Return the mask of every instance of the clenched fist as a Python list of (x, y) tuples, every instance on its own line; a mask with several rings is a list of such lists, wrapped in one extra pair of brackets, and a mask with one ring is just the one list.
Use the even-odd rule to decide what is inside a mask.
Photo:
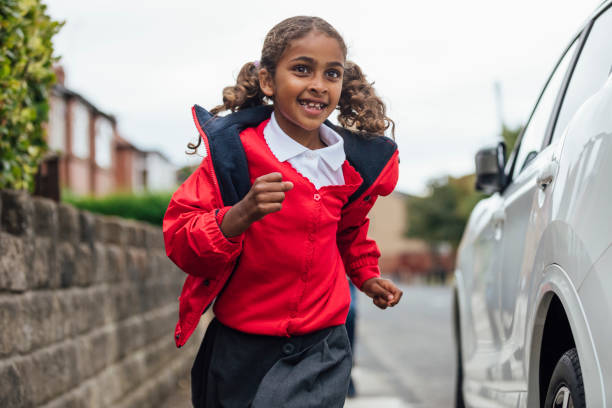
[(254, 182), (251, 188), (244, 198), (232, 207), (225, 215), (220, 227), (225, 236), (232, 237), (239, 235), (248, 229), (251, 224), (267, 215), (281, 210), (283, 202), (285, 198), (285, 192), (293, 189), (293, 183), (289, 182), (283, 182), (281, 173), (276, 172), (267, 174), (257, 178)]
[(364, 282), (361, 289), (365, 294), (373, 299), (373, 303), (378, 307), (382, 309), (395, 306), (401, 299), (403, 293), (391, 280), (380, 278), (371, 278)]

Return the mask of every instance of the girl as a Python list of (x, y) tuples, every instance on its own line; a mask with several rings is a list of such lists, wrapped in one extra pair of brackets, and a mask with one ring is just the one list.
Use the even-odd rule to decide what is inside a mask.
[[(266, 36), (260, 62), (247, 63), (240, 71), (236, 85), (223, 90), (223, 104), (208, 112), (196, 105), (192, 111), (200, 136), (198, 146), (203, 140), (208, 155), (173, 196), (165, 216), (163, 228), (167, 255), (188, 274), (180, 298), (179, 320), (175, 334), (177, 346), (184, 345), (213, 299), (215, 318), (208, 328), (192, 369), (192, 400), (195, 407), (343, 407), (351, 370), (351, 352), (344, 325), (351, 300), (346, 275), (383, 310), (398, 303), (402, 293), (390, 280), (381, 279), (377, 264), (380, 254), (375, 242), (367, 238), (367, 214), (378, 196), (390, 194), (398, 179), (398, 160), (395, 142), (381, 135), (393, 122), (385, 115), (385, 107), (356, 64), (346, 61), (346, 43), (333, 27), (318, 17), (293, 17), (279, 23)], [(336, 109), (340, 110), (338, 128), (325, 120)], [(215, 116), (224, 109), (234, 112), (224, 117)]]

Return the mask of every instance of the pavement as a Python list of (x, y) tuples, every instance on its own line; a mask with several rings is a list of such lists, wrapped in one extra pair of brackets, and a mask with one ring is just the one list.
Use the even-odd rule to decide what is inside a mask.
[(347, 400), (344, 408), (451, 408), (454, 402), (454, 384), (455, 362), (452, 334), (451, 317), (451, 290), (448, 286), (401, 285), (404, 294), (401, 301), (396, 307), (382, 311), (375, 307), (365, 295), (360, 294), (358, 306), (358, 320), (355, 350), (356, 363), (352, 373), (358, 394), (357, 398)]
[(409, 404), (399, 396), (393, 395), (393, 391), (382, 379), (377, 373), (360, 367), (353, 368), (353, 379), (359, 392), (358, 396), (354, 398), (348, 398), (345, 403), (345, 408), (412, 408)]
[[(395, 307), (383, 311), (375, 307), (365, 295), (360, 294), (358, 300), (357, 338), (355, 348), (355, 366), (353, 370), (353, 378), (358, 394), (357, 398), (346, 399), (345, 408), (449, 408), (453, 406), (455, 362), (454, 358), (451, 323), (451, 289), (445, 286), (403, 285), (404, 294), (400, 303)], [(179, 379), (176, 393), (160, 407), (164, 408), (189, 408), (190, 385), (188, 377)]]

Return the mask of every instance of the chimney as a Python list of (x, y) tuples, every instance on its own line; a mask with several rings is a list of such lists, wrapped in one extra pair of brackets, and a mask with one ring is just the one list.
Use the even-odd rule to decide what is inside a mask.
[(63, 86), (64, 86), (65, 77), (65, 73), (63, 68), (61, 65), (57, 65), (53, 68), (57, 81), (57, 83)]

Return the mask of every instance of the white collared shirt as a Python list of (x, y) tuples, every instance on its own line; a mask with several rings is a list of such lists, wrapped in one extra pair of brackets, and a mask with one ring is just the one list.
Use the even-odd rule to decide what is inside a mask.
[(276, 158), (281, 162), (287, 161), (300, 173), (309, 180), (317, 189), (329, 185), (344, 185), (342, 166), (346, 158), (344, 150), (342, 137), (332, 129), (322, 123), (320, 130), (320, 137), (327, 146), (323, 148), (312, 150), (295, 141), (282, 130), (276, 120), (273, 112), (271, 118), (264, 130), (264, 137), (268, 146)]

